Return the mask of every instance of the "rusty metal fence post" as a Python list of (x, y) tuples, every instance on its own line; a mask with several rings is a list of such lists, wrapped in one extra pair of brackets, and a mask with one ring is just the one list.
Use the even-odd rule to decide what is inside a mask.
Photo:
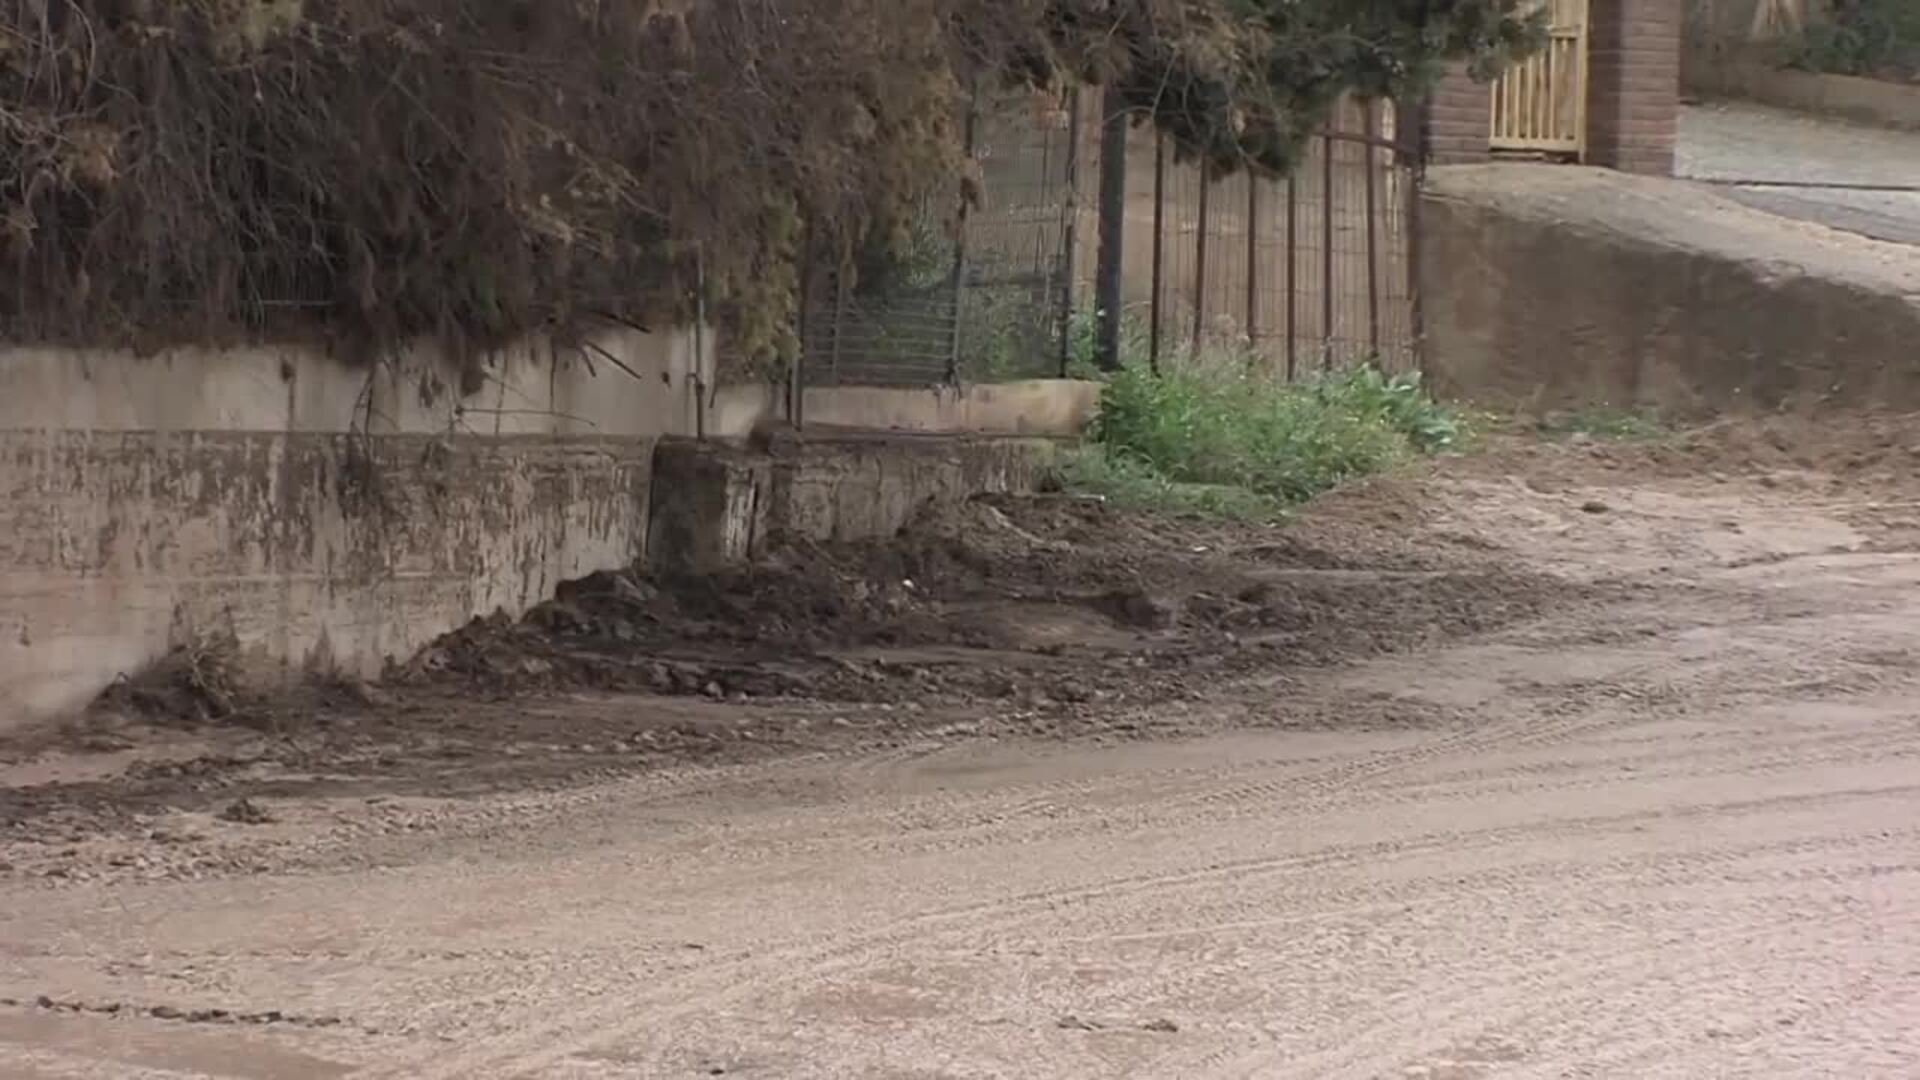
[(1079, 220), (1079, 178), (1083, 131), (1081, 91), (1077, 86), (1068, 92), (1068, 134), (1065, 173), (1065, 216), (1062, 258), (1062, 273), (1058, 298), (1059, 350), (1059, 375), (1068, 376), (1072, 359), (1074, 307), (1076, 282)]
[(1287, 177), (1285, 225), (1286, 289), (1285, 298), (1285, 368), (1287, 380), (1291, 381), (1296, 378), (1297, 254), (1297, 225), (1298, 221), (1297, 188), (1294, 176)]
[[(967, 256), (967, 227), (970, 211), (971, 197), (963, 180), (958, 196), (952, 275), (952, 320), (944, 380), (947, 385), (957, 385), (960, 380), (960, 357)], [(966, 159), (970, 164), (975, 160), (978, 117), (978, 92), (977, 85), (970, 90), (963, 123), (963, 151)]]
[(813, 310), (817, 259), (817, 240), (813, 219), (809, 216), (803, 232), (799, 285), (797, 304), (799, 348), (791, 360), (786, 375), (786, 411), (788, 423), (797, 430), (803, 427), (804, 373), (807, 345), (812, 339), (809, 335), (815, 331), (816, 314)]
[(1166, 139), (1163, 133), (1155, 133), (1155, 165), (1153, 195), (1153, 229), (1149, 313), (1149, 371), (1157, 375), (1160, 370), (1160, 355), (1162, 335), (1164, 276), (1164, 225), (1166, 190)]
[(1248, 191), (1245, 228), (1246, 232), (1245, 332), (1248, 342), (1250, 364), (1258, 357), (1259, 320), (1258, 316), (1259, 298), (1259, 274), (1258, 265), (1259, 243), (1259, 190), (1262, 179), (1249, 171), (1246, 176)]
[(1334, 183), (1335, 174), (1334, 163), (1335, 143), (1331, 132), (1323, 135), (1322, 222), (1322, 286), (1321, 365), (1323, 370), (1331, 370), (1333, 363), (1334, 341), (1334, 214), (1335, 210)]
[(1364, 102), (1364, 141), (1362, 145), (1364, 157), (1365, 208), (1369, 361), (1379, 363), (1380, 343), (1379, 278), (1378, 268), (1376, 175), (1379, 155), (1376, 145), (1377, 133), (1375, 102), (1370, 99)]
[(1098, 226), (1099, 243), (1096, 262), (1097, 361), (1102, 369), (1116, 372), (1121, 365), (1120, 350), (1121, 325), (1124, 303), (1124, 256), (1127, 179), (1127, 135), (1129, 124), (1129, 105), (1119, 90), (1110, 87), (1103, 95), (1101, 115)]
[(1202, 349), (1206, 302), (1210, 191), (1212, 184), (1212, 170), (1210, 162), (1203, 158), (1200, 165), (1197, 215), (1196, 260), (1194, 277), (1192, 351), (1196, 357)]
[(1404, 218), (1406, 253), (1406, 279), (1408, 291), (1410, 361), (1425, 383), (1428, 374), (1423, 299), (1421, 286), (1422, 232), (1422, 194), (1427, 156), (1425, 128), (1418, 128), (1409, 149), (1395, 151), (1407, 173)]

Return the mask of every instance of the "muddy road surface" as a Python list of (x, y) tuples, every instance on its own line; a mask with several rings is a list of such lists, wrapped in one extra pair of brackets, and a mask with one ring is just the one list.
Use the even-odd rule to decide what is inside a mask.
[[(1920, 1077), (1920, 482), (1920, 425), (1867, 419), (1816, 426), (1729, 427), (1651, 445), (1516, 442), (1340, 495), (1269, 536), (1144, 528), (1127, 541), (1144, 599), (1095, 581), (924, 582), (873, 609), (893, 620), (873, 641), (820, 636), (810, 665), (780, 667), (750, 639), (616, 667), (604, 637), (647, 641), (646, 627), (589, 636), (596, 662), (525, 639), (452, 642), (438, 666), (537, 676), (538, 688), (468, 692), (440, 675), (283, 713), (267, 728), (75, 729), (8, 748), (0, 871), (0, 1075), (12, 1078), (528, 1078), (1653, 1077)], [(1020, 610), (962, 641), (908, 632), (939, 592), (944, 613)], [(1075, 544), (1015, 506), (995, 511), (1034, 542)], [(593, 687), (552, 677), (585, 665)]]

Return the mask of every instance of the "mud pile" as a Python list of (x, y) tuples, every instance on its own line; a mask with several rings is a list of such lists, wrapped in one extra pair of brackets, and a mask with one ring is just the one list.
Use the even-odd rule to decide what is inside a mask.
[(1539, 613), (1564, 587), (1499, 564), (1484, 552), (1409, 544), (1391, 498), (1366, 502), (1373, 515), (1321, 515), (1331, 527), (1236, 526), (1185, 522), (1121, 512), (1099, 501), (1065, 496), (987, 498), (924, 513), (888, 542), (783, 548), (757, 566), (697, 577), (652, 576), (637, 570), (598, 574), (571, 584), (519, 621), (499, 616), (476, 621), (423, 651), (392, 679), (398, 686), (464, 684), (495, 696), (595, 688), (728, 698), (796, 697), (850, 701), (946, 701), (975, 697), (1064, 703), (1183, 695), (1189, 678), (1284, 664), (1326, 663), (1486, 629)]
[[(114, 691), (72, 723), (0, 740), (0, 824), (14, 844), (0, 855), (0, 877), (68, 874), (193, 876), (255, 871), (264, 851), (306, 826), (264, 820), (250, 808), (306, 798), (458, 797), (486, 792), (576, 788), (593, 780), (683, 764), (730, 764), (796, 754), (894, 750), (957, 736), (1142, 738), (1206, 730), (1213, 701), (1237, 697), (1253, 704), (1244, 722), (1364, 724), (1410, 722), (1391, 701), (1327, 710), (1289, 697), (1290, 673), (1473, 634), (1583, 601), (1584, 589), (1521, 566), (1512, 553), (1435, 519), (1435, 500), (1418, 474), (1356, 487), (1319, 500), (1301, 520), (1277, 527), (1177, 521), (1070, 497), (992, 498), (923, 513), (886, 542), (786, 547), (757, 565), (699, 578), (604, 572), (570, 584), (522, 619), (482, 618), (436, 642), (376, 684), (298, 681), (266, 694), (232, 692), (220, 649), (183, 653)], [(273, 866), (309, 857), (274, 847)]]

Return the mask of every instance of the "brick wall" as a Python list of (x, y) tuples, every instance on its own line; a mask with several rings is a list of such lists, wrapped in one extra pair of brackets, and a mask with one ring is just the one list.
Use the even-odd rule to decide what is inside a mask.
[[(1590, 0), (1587, 162), (1631, 172), (1664, 175), (1672, 173), (1678, 109), (1683, 20), (1682, 0)], [(1447, 71), (1435, 88), (1426, 112), (1429, 160), (1436, 164), (1461, 164), (1489, 159), (1490, 111), (1488, 86), (1472, 80), (1461, 65)]]
[(1588, 162), (1629, 172), (1666, 175), (1672, 173), (1677, 122), (1682, 25), (1682, 0), (1592, 0), (1590, 12)]
[(1486, 161), (1489, 157), (1490, 117), (1489, 90), (1486, 84), (1476, 82), (1469, 77), (1464, 66), (1456, 66), (1447, 71), (1436, 86), (1429, 102), (1426, 118), (1429, 159), (1436, 164), (1460, 164)]

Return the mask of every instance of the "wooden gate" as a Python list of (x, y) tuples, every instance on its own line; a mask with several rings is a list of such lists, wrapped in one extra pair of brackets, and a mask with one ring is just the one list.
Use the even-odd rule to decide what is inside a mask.
[(1549, 39), (1544, 49), (1509, 69), (1491, 87), (1491, 149), (1508, 150), (1562, 153), (1580, 157), (1585, 151), (1587, 69), (1588, 0), (1533, 0), (1536, 7), (1549, 10)]

